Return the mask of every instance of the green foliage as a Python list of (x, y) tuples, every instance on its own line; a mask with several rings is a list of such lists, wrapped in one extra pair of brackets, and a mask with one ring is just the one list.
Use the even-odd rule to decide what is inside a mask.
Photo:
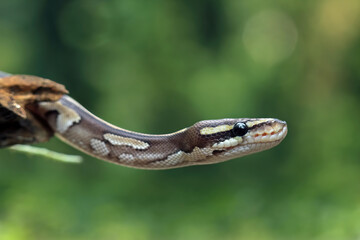
[(32, 155), (41, 156), (45, 158), (66, 163), (81, 163), (83, 159), (79, 156), (73, 155), (68, 155), (60, 153), (55, 152), (48, 149), (31, 146), (25, 145), (15, 145), (10, 147), (10, 149), (16, 151), (21, 152)]
[[(358, 239), (360, 235), (360, 148), (359, 144), (360, 100), (360, 2), (356, 0), (275, 1), (231, 0), (220, 1), (132, 0), (76, 0), (70, 1), (15, 0), (0, 2), (0, 69), (7, 72), (39, 75), (64, 84), (75, 98), (93, 112), (110, 122), (128, 129), (150, 133), (164, 133), (178, 130), (200, 120), (230, 117), (275, 117), (287, 121), (289, 126), (288, 136), (281, 145), (271, 150), (222, 164), (161, 171), (136, 170), (114, 165), (85, 156), (84, 163), (75, 165), (58, 163), (4, 149), (0, 151), (0, 239), (88, 239), (242, 239), (246, 240), (301, 239)], [(41, 146), (55, 151), (78, 155), (79, 152), (55, 139)]]

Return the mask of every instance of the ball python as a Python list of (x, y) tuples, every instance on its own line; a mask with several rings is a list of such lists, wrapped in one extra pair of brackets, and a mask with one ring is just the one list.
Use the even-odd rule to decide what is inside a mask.
[(145, 169), (166, 169), (197, 165), (217, 163), (269, 149), (279, 144), (285, 137), (287, 133), (287, 122), (272, 118), (230, 118), (215, 120), (207, 120), (198, 122), (191, 126), (170, 134), (154, 135), (140, 133), (117, 127), (99, 118), (91, 113), (79, 103), (66, 94), (56, 101), (43, 101), (37, 102), (31, 111), (54, 132), (57, 137), (68, 144), (96, 158), (129, 167)]
[(94, 157), (129, 167), (148, 169), (168, 169), (196, 165), (218, 163), (268, 149), (277, 145), (284, 139), (287, 133), (287, 123), (273, 118), (246, 118), (211, 120), (200, 121), (189, 127), (170, 134), (156, 135), (144, 134), (123, 129), (108, 123), (92, 114), (80, 104), (68, 95), (64, 95), (61, 99), (55, 102), (42, 102), (38, 103), (36, 111), (49, 125), (60, 139), (72, 146)]

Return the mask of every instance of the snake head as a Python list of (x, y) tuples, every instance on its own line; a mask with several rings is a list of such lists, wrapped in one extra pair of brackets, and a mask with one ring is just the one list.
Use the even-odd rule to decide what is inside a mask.
[(204, 121), (198, 123), (193, 126), (199, 129), (200, 137), (197, 143), (206, 143), (200, 148), (207, 152), (207, 156), (206, 161), (200, 161), (195, 164), (206, 164), (220, 162), (269, 149), (279, 144), (285, 137), (287, 133), (287, 126), (286, 122), (272, 118), (259, 118), (257, 119), (243, 118), (237, 119), (228, 119)]

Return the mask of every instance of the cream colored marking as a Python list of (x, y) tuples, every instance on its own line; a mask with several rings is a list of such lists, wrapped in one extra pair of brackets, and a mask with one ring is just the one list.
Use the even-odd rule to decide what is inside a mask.
[(261, 123), (267, 122), (273, 120), (271, 119), (259, 119), (261, 120), (250, 121), (246, 122), (246, 125), (250, 128), (254, 126), (255, 125), (257, 125)]
[(169, 156), (164, 160), (156, 161), (157, 162), (153, 162), (149, 165), (156, 166), (173, 166), (178, 165), (183, 162), (185, 154), (187, 153), (180, 151), (178, 152), (173, 154)]
[(231, 138), (226, 140), (219, 143), (217, 143), (213, 144), (213, 147), (217, 149), (220, 149), (232, 147), (236, 146), (243, 142), (243, 138), (238, 136), (238, 137)]
[(123, 153), (119, 155), (118, 158), (121, 162), (124, 161), (122, 162), (130, 163), (134, 161), (135, 159), (135, 157), (131, 154)]
[(155, 161), (159, 159), (161, 159), (165, 157), (165, 154), (163, 153), (154, 153), (144, 152), (140, 152), (142, 153), (137, 153), (137, 157), (136, 155), (137, 160), (147, 162), (151, 161)]
[(278, 132), (284, 128), (279, 124), (276, 124), (272, 126), (274, 131), (277, 132)]
[(211, 127), (206, 127), (201, 129), (200, 132), (201, 135), (205, 135), (214, 134), (219, 132), (223, 132), (231, 130), (233, 127), (233, 125), (219, 125), (221, 126)]
[(104, 156), (108, 155), (110, 152), (108, 148), (106, 146), (105, 142), (102, 141), (97, 139), (91, 139), (90, 141), (90, 145), (93, 150), (94, 150), (93, 153), (97, 155)]
[(203, 148), (195, 147), (191, 153), (186, 153), (182, 151), (180, 151), (168, 156), (165, 160), (155, 161), (157, 162), (151, 162), (150, 165), (159, 167), (164, 166), (175, 166), (180, 164), (183, 162), (196, 162), (204, 160), (209, 156), (211, 156), (213, 150), (210, 148)]
[(57, 102), (40, 102), (39, 105), (43, 108), (44, 108), (48, 111), (56, 111), (59, 113), (56, 120), (56, 130), (61, 133), (63, 133), (67, 131), (70, 127), (81, 120), (81, 118), (73, 109), (63, 106), (61, 103)]
[(206, 160), (204, 159), (208, 156), (211, 156), (213, 151), (212, 150), (211, 148), (203, 148), (195, 147), (191, 153), (184, 153), (186, 154), (185, 161), (196, 161), (194, 162), (201, 160)]
[(168, 163), (172, 165), (172, 166), (180, 163), (183, 162), (184, 154), (186, 154), (185, 152), (181, 151), (178, 152), (168, 156), (167, 159), (164, 160), (164, 163)]
[(105, 139), (109, 141), (112, 145), (120, 145), (129, 146), (135, 149), (139, 149), (143, 150), (148, 148), (149, 146), (149, 144), (145, 142), (136, 139), (130, 138), (128, 138), (116, 135), (109, 133), (107, 133), (103, 135)]

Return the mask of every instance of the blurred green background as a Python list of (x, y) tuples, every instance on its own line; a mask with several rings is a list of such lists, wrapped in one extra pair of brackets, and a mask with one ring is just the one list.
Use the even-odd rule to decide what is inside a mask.
[[(274, 149), (221, 164), (160, 171), (136, 170), (107, 163), (84, 155), (85, 163), (77, 165), (61, 163), (13, 152), (4, 148), (0, 152), (0, 239), (127, 239), (230, 239), (259, 240), (278, 239), (297, 239), (335, 240), (360, 239), (360, 31), (360, 0), (269, 1), (259, 0), (182, 0), (109, 0), (105, 1), (85, 0), (48, 1), (44, 0), (0, 0), (0, 69), (5, 72), (38, 75), (64, 84), (75, 98), (94, 113), (112, 123), (131, 130), (149, 133), (168, 133), (191, 125), (199, 120), (232, 117), (273, 117), (288, 121), (289, 131), (287, 138)], [(82, 154), (56, 139), (40, 146), (70, 154)]]

